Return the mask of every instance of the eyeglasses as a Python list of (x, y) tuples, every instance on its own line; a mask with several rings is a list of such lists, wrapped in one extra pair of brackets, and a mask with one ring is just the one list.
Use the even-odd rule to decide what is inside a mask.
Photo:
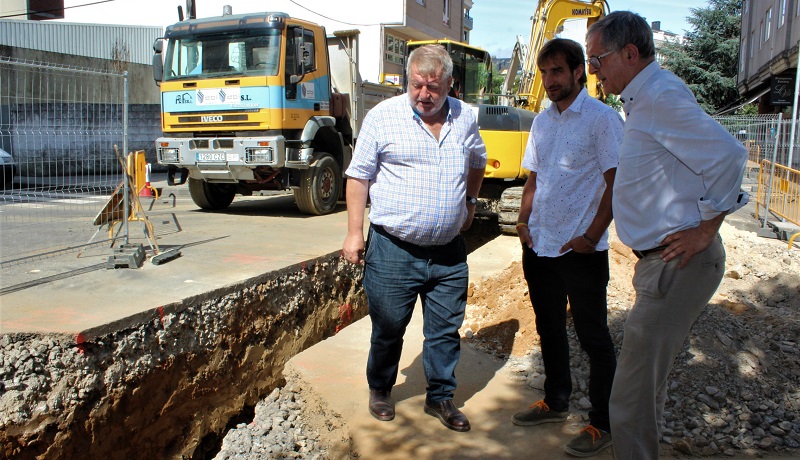
[(593, 56), (586, 60), (586, 63), (597, 69), (601, 68), (602, 65), (600, 59), (605, 57), (617, 51), (615, 50), (613, 51), (609, 51), (598, 56)]

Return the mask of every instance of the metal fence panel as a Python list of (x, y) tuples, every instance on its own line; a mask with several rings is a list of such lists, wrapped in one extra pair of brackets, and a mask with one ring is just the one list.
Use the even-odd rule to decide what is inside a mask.
[[(77, 251), (92, 241), (107, 240), (107, 236), (95, 239), (99, 233), (96, 218), (107, 203), (111, 192), (122, 183), (122, 167), (115, 152), (115, 145), (123, 156), (127, 146), (127, 77), (124, 73), (72, 68), (0, 57), (0, 148), (11, 154), (14, 164), (13, 177), (0, 194), (0, 262), (4, 271), (9, 265), (69, 250)], [(50, 237), (56, 227), (59, 238)]]

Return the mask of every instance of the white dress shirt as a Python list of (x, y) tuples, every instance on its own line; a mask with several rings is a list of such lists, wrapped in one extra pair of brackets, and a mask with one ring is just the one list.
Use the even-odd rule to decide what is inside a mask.
[[(536, 190), (534, 194), (532, 210), (528, 223), (534, 251), (541, 257), (558, 257), (562, 246), (574, 238), (583, 234), (595, 218), (606, 185), (603, 173), (617, 166), (617, 155), (623, 132), (623, 123), (620, 115), (608, 106), (588, 95), (586, 89), (582, 89), (570, 106), (560, 114), (554, 103), (534, 119), (523, 160), (522, 167), (536, 173)], [(597, 250), (608, 250), (607, 230), (598, 241)]]
[(673, 233), (698, 226), (701, 220), (709, 220), (726, 211), (732, 211), (744, 205), (739, 196), (747, 155), (745, 147), (701, 109), (691, 91), (683, 81), (654, 61), (641, 71), (620, 94), (626, 113), (623, 142), (620, 150), (612, 203), (617, 232), (621, 241), (633, 249), (645, 250), (660, 246), (664, 238)]

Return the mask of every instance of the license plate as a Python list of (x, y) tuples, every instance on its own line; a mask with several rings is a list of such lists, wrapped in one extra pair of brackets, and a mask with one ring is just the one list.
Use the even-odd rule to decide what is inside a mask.
[(225, 153), (197, 153), (196, 156), (198, 162), (226, 162), (226, 157)]

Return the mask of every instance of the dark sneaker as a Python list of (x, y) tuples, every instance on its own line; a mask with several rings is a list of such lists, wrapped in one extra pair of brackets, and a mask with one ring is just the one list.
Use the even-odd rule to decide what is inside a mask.
[(516, 413), (512, 417), (512, 424), (523, 426), (531, 426), (546, 423), (556, 423), (566, 421), (569, 412), (561, 412), (551, 411), (543, 399), (532, 404), (527, 410)]
[(611, 433), (600, 430), (590, 424), (581, 430), (580, 434), (569, 442), (565, 447), (565, 452), (576, 457), (587, 457), (592, 456), (598, 453), (602, 450), (612, 445), (612, 437)]

